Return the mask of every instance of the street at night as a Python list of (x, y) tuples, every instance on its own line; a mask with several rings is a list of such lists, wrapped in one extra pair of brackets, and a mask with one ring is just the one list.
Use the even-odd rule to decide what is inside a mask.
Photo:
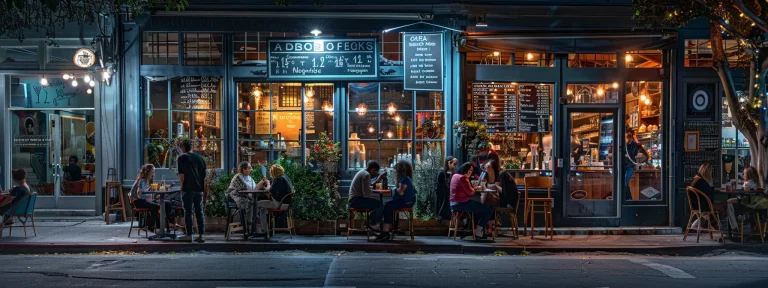
[(766, 287), (768, 283), (768, 257), (732, 254), (704, 257), (661, 257), (630, 255), (609, 255), (569, 254), (543, 256), (495, 255), (481, 256), (422, 254), (372, 254), (337, 252), (311, 254), (301, 252), (238, 254), (209, 253), (200, 252), (192, 254), (102, 255), (34, 255), (0, 256), (1, 263), (11, 263), (0, 272), (2, 287), (277, 287), (603, 287)]

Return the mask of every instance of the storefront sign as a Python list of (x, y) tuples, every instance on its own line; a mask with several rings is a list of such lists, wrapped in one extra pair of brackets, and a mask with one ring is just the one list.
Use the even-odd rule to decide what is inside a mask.
[(30, 148), (47, 147), (50, 145), (50, 138), (46, 135), (15, 135), (13, 142), (14, 147)]
[(443, 59), (442, 55), (443, 45), (443, 33), (426, 34), (404, 33), (403, 38), (404, 80), (404, 90), (443, 91)]
[(96, 60), (95, 53), (91, 50), (86, 48), (82, 48), (77, 50), (74, 56), (73, 61), (75, 65), (81, 68), (88, 68), (94, 65)]
[(333, 79), (372, 78), (377, 77), (378, 67), (378, 44), (376, 38), (361, 38), (359, 39), (281, 39), (268, 41), (269, 48), (268, 53), (269, 62), (268, 71), (269, 77), (275, 79)]

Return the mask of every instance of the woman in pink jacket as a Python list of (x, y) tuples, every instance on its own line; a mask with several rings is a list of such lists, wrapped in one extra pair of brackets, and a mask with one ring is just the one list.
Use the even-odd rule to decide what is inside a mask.
[(470, 213), (474, 213), (479, 219), (474, 230), (475, 237), (479, 239), (486, 239), (484, 231), (493, 214), (493, 210), (489, 207), (479, 202), (470, 200), (469, 197), (475, 194), (474, 188), (472, 186), (469, 179), (473, 172), (473, 168), (472, 163), (467, 162), (460, 166), (452, 177), (450, 185), (450, 203), (452, 211), (460, 211)]

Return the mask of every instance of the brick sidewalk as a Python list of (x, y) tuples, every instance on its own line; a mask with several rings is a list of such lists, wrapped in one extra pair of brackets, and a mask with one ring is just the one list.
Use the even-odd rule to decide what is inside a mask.
[(317, 251), (334, 251), (338, 250), (372, 252), (396, 252), (400, 253), (422, 251), (428, 253), (460, 253), (489, 254), (498, 251), (504, 251), (511, 254), (546, 252), (592, 252), (596, 251), (672, 255), (700, 255), (719, 249), (733, 249), (751, 252), (768, 253), (768, 244), (724, 244), (709, 239), (708, 235), (702, 235), (700, 243), (696, 243), (695, 235), (689, 236), (688, 241), (682, 241), (682, 235), (571, 235), (555, 236), (554, 240), (545, 239), (542, 235), (532, 239), (526, 236), (516, 240), (502, 236), (494, 242), (475, 242), (469, 237), (462, 240), (438, 236), (416, 236), (415, 242), (404, 236), (397, 236), (395, 241), (384, 243), (367, 241), (363, 233), (355, 235), (348, 240), (343, 236), (295, 236), (291, 239), (287, 234), (280, 234), (268, 241), (261, 239), (244, 242), (240, 234), (233, 235), (232, 241), (225, 241), (223, 233), (211, 233), (204, 244), (176, 242), (150, 241), (143, 237), (138, 237), (135, 232), (128, 238), (129, 223), (119, 223), (108, 225), (99, 220), (73, 220), (71, 221), (37, 221), (37, 236), (32, 237), (32, 229), (28, 229), (29, 238), (25, 239), (21, 227), (14, 227), (13, 237), (8, 237), (7, 229), (0, 240), (0, 254), (65, 253), (84, 253), (96, 251), (177, 252), (201, 250), (223, 252), (244, 252), (300, 250)]

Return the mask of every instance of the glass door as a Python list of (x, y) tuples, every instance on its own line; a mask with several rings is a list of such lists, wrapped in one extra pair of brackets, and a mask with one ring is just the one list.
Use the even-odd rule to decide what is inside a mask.
[(565, 170), (564, 197), (565, 217), (596, 217), (605, 218), (618, 217), (617, 208), (617, 183), (620, 183), (617, 172), (618, 162), (621, 158), (616, 147), (617, 131), (616, 127), (618, 110), (613, 108), (605, 109), (566, 109), (567, 133), (570, 144), (564, 145), (568, 159), (563, 168)]

